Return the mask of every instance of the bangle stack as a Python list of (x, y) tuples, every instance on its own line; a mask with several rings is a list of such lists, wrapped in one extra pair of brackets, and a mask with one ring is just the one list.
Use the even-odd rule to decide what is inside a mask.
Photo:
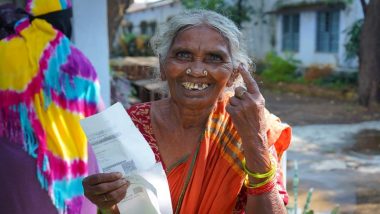
[[(264, 173), (255, 173), (248, 170), (246, 166), (246, 162), (244, 158), (242, 162), (242, 163), (244, 171), (245, 171), (246, 175), (244, 182), (244, 184), (247, 189), (247, 193), (250, 195), (260, 195), (267, 192), (271, 191), (275, 186), (276, 182), (275, 181), (277, 167), (277, 163), (274, 157), (271, 154), (270, 158), (271, 162), (271, 168), (268, 172)], [(257, 179), (265, 179), (265, 180), (259, 183), (255, 184), (250, 183), (249, 180), (249, 176), (250, 176)]]

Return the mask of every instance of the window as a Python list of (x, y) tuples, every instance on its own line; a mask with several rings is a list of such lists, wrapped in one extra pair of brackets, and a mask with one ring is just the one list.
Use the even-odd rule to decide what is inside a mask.
[(133, 26), (134, 28), (133, 23), (130, 23), (127, 27), (129, 33), (132, 33), (133, 31)]
[(323, 52), (334, 53), (338, 52), (339, 34), (339, 11), (325, 11), (323, 12), (318, 12), (317, 15), (317, 45), (316, 50), (319, 52)]
[(148, 32), (148, 23), (146, 21), (142, 21), (140, 24), (140, 33), (146, 35)]
[(150, 22), (150, 30), (152, 36), (154, 33), (155, 33), (157, 24), (155, 21), (151, 21), (153, 22)]
[(299, 14), (294, 14), (290, 15), (284, 15), (283, 17), (282, 24), (283, 22), (282, 30), (283, 34), (282, 41), (282, 50), (285, 51), (289, 51), (298, 52), (299, 50), (299, 33), (300, 23)]

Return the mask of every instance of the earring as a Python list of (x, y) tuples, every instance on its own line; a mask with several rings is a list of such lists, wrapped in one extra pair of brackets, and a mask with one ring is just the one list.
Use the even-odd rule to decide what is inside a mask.
[(192, 71), (189, 67), (188, 69), (185, 70), (187, 71), (185, 71), (188, 76)]
[(207, 70), (203, 70), (204, 77), (205, 76), (209, 75), (208, 74), (208, 71)]

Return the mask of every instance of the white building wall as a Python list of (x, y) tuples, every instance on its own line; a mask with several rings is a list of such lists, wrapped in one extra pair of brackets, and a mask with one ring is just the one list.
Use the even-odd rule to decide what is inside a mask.
[(106, 106), (110, 105), (110, 88), (109, 65), (108, 31), (107, 22), (107, 4), (106, 0), (73, 0), (73, 40), (75, 44), (89, 59), (95, 68), (99, 77), (102, 97)]
[[(361, 6), (359, 1), (353, 1), (353, 3), (348, 5), (346, 9), (342, 10), (340, 14), (339, 44), (338, 53), (318, 53), (316, 50), (316, 37), (317, 11), (310, 11), (300, 12), (300, 37), (299, 52), (295, 54), (295, 58), (299, 60), (306, 66), (313, 64), (330, 64), (337, 67), (354, 68), (358, 65), (357, 60), (347, 62), (345, 57), (346, 55), (344, 45), (347, 40), (346, 29), (352, 25), (357, 20), (363, 17)], [(267, 14), (275, 9), (276, 0), (252, 0), (251, 2), (255, 12), (251, 17), (251, 21), (243, 24), (242, 32), (245, 38), (246, 46), (249, 56), (259, 60), (264, 58), (268, 52), (274, 50), (281, 55), (285, 54), (282, 50), (282, 14)], [(182, 10), (182, 6), (178, 2), (154, 8), (150, 8), (126, 14), (125, 19), (134, 24), (133, 33), (140, 34), (140, 23), (143, 21), (150, 22), (155, 21), (159, 24), (167, 20), (167, 18), (174, 15)], [(299, 0), (294, 0), (291, 2), (299, 2)]]
[[(150, 23), (154, 21), (157, 23), (157, 28), (160, 23), (161, 23), (165, 22), (168, 18), (178, 13), (183, 9), (182, 5), (178, 2), (174, 2), (171, 4), (169, 4), (157, 7), (149, 8), (145, 8), (144, 10), (140, 10), (131, 12), (127, 12), (124, 17), (124, 20), (129, 23), (133, 23), (133, 28), (132, 33), (137, 34), (137, 35), (141, 33), (140, 23), (143, 21)], [(122, 33), (123, 29), (120, 25), (116, 33), (112, 43), (113, 47), (117, 47), (119, 41), (118, 39)]]
[(182, 9), (182, 7), (179, 2), (175, 2), (175, 3), (162, 6), (155, 8), (149, 8), (145, 10), (135, 11), (137, 12), (127, 13), (125, 16), (125, 20), (133, 24), (133, 33), (139, 34), (140, 33), (140, 24), (142, 21), (151, 22), (155, 21), (158, 24), (165, 22), (168, 18), (179, 13)]
[[(316, 31), (317, 33), (316, 16), (317, 18), (316, 12), (304, 12), (300, 14), (300, 30), (299, 41), (300, 43), (298, 52), (294, 54), (294, 57), (299, 60), (301, 60), (304, 65), (317, 64), (326, 64), (337, 65), (338, 53), (320, 53), (316, 52)], [(282, 23), (283, 16), (278, 16), (277, 20), (278, 38), (277, 52), (284, 56), (286, 53), (282, 51)], [(338, 48), (341, 49), (341, 47)]]
[[(329, 64), (339, 69), (349, 70), (358, 66), (357, 60), (350, 61), (346, 61), (346, 54), (344, 45), (347, 40), (347, 35), (346, 30), (357, 20), (363, 17), (363, 15), (358, 1), (355, 1), (344, 10), (341, 10), (340, 14), (339, 33), (340, 31), (338, 53), (322, 53), (316, 51), (317, 17), (317, 11), (300, 12), (300, 37), (299, 52), (295, 53), (294, 57), (302, 62), (304, 66), (308, 66), (312, 64)], [(277, 24), (276, 41), (277, 39), (276, 52), (283, 56), (286, 54), (282, 50), (282, 15), (278, 15), (276, 20)]]
[(251, 21), (243, 23), (242, 31), (245, 38), (245, 41), (248, 54), (250, 56), (257, 60), (263, 59), (267, 53), (275, 48), (276, 42), (275, 36), (276, 26), (276, 22), (275, 15), (267, 14), (268, 11), (271, 11), (276, 0), (252, 0), (251, 5), (255, 11), (251, 16)]
[(353, 3), (345, 10), (341, 11), (340, 16), (341, 33), (340, 42), (340, 46), (338, 46), (343, 48), (340, 49), (340, 66), (345, 65), (348, 67), (353, 67), (357, 68), (358, 66), (358, 59), (348, 62), (345, 60), (346, 54), (344, 46), (348, 38), (347, 33), (347, 29), (352, 26), (352, 24), (356, 22), (359, 18), (360, 19), (364, 18), (364, 16), (360, 2), (361, 1), (353, 1)]

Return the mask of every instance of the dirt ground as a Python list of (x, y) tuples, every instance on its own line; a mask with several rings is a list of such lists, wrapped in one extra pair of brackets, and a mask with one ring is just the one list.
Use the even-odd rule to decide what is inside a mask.
[(340, 99), (328, 98), (314, 97), (292, 93), (276, 92), (271, 90), (261, 89), (262, 93), (265, 98), (267, 108), (273, 113), (281, 118), (285, 122), (291, 125), (325, 124), (357, 123), (358, 122), (373, 120), (380, 120), (380, 108), (376, 108), (368, 109), (359, 105), (356, 101), (345, 101)]
[[(299, 189), (299, 201), (305, 201), (307, 190), (311, 187), (315, 188), (312, 201), (312, 208), (319, 213), (330, 213), (324, 211), (332, 209), (337, 201), (340, 203), (340, 213), (355, 214), (379, 213), (380, 203), (379, 173), (369, 174), (363, 173), (359, 173), (356, 168), (348, 169), (326, 171), (321, 174), (313, 174), (310, 165), (311, 162), (321, 163), (330, 157), (340, 159), (341, 153), (336, 150), (326, 152), (322, 151), (315, 156), (310, 155), (310, 151), (302, 152), (303, 151), (288, 151), (288, 190), (290, 197), (290, 204), (293, 199), (292, 186), (293, 160), (297, 160), (304, 163), (299, 171), (301, 181)], [(336, 99), (332, 96), (329, 98), (323, 98), (315, 96), (310, 96), (293, 93), (277, 92), (271, 90), (260, 89), (266, 100), (266, 106), (271, 112), (280, 117), (282, 121), (296, 127), (315, 124), (353, 124), (365, 121), (380, 121), (380, 108), (367, 109), (359, 105), (352, 99), (349, 101), (341, 99)], [(347, 192), (355, 192), (355, 197), (341, 197), (348, 195)], [(375, 143), (378, 148), (378, 137)], [(351, 149), (360, 152), (357, 148)], [(366, 147), (361, 149), (366, 152)], [(371, 156), (367, 156), (371, 161)]]

